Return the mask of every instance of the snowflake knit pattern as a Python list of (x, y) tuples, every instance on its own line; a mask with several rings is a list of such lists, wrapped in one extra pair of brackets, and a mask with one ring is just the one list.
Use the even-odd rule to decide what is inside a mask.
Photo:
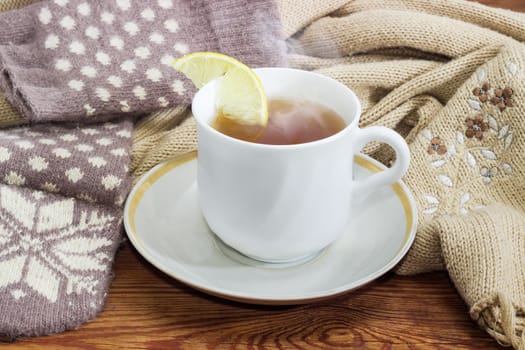
[(170, 0), (141, 1), (135, 0), (92, 1), (86, 0), (49, 0), (30, 4), (30, 0), (0, 1), (0, 11), (21, 7), (0, 14), (0, 85), (6, 98), (16, 109), (0, 101), (0, 125), (9, 126), (23, 123), (27, 125), (0, 130), (0, 340), (10, 341), (18, 337), (49, 334), (75, 328), (94, 318), (103, 307), (112, 276), (111, 269), (116, 251), (122, 238), (122, 206), (131, 185), (130, 168), (133, 124), (145, 113), (173, 106), (184, 110), (192, 96), (191, 83), (169, 66), (174, 59), (190, 51), (219, 51), (236, 57), (253, 66), (282, 65), (285, 61), (285, 47), (280, 35), (280, 27), (275, 4), (266, 0), (247, 1), (243, 0), (196, 1)]

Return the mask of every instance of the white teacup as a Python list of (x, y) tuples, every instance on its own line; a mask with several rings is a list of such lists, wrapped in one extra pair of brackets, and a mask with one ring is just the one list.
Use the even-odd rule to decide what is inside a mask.
[[(408, 168), (410, 156), (407, 144), (399, 134), (385, 127), (372, 127), (360, 129), (358, 125), (361, 109), (358, 99), (350, 89), (336, 80), (316, 73), (286, 68), (261, 68), (255, 70), (262, 81), (268, 98), (300, 98), (320, 103), (331, 108), (344, 119), (347, 125), (343, 130), (329, 137), (313, 142), (290, 145), (270, 145), (247, 142), (227, 136), (212, 128), (209, 124), (215, 116), (215, 96), (217, 85), (215, 80), (203, 87), (193, 98), (192, 110), (198, 124), (198, 173), (197, 180), (200, 206), (205, 219), (213, 232), (225, 243), (246, 256), (259, 260), (276, 263), (297, 261), (316, 254), (338, 238), (344, 231), (352, 217), (352, 200), (378, 187), (388, 185), (400, 179)], [(396, 162), (391, 168), (373, 175), (363, 181), (352, 181), (354, 156), (369, 141), (378, 141), (388, 143), (396, 151)]]

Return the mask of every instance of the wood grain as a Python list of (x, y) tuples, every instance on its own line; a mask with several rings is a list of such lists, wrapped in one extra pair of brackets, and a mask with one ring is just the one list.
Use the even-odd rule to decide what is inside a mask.
[(476, 0), (477, 2), (490, 6), (498, 8), (509, 9), (513, 9), (511, 10), (525, 12), (525, 1), (523, 0)]
[(118, 254), (114, 279), (107, 306), (97, 319), (78, 330), (52, 336), (16, 341), (10, 349), (160, 349), (231, 349), (248, 348), (271, 349), (330, 349), (353, 348), (380, 349), (415, 349), (431, 347), (442, 349), (493, 349), (496, 343), (470, 320), (465, 305), (456, 292), (445, 273), (430, 274), (413, 277), (403, 277), (389, 274), (361, 289), (336, 299), (310, 305), (282, 307), (253, 306), (226, 301), (197, 292), (157, 271), (136, 253), (129, 244), (125, 244)]
[[(159, 272), (137, 254), (127, 242), (117, 254), (114, 278), (105, 310), (93, 321), (76, 330), (51, 336), (19, 340), (12, 344), (0, 344), (0, 348), (12, 350), (45, 349), (53, 350), (68, 349), (329, 349), (378, 349), (385, 350), (430, 349), (456, 350), (467, 349), (502, 349), (469, 318), (467, 307), (444, 272), (408, 277), (397, 276), (390, 273), (361, 289), (335, 299), (315, 304), (289, 307), (254, 306), (225, 301), (193, 290)], [(478, 0), (487, 5), (525, 11), (525, 0)]]

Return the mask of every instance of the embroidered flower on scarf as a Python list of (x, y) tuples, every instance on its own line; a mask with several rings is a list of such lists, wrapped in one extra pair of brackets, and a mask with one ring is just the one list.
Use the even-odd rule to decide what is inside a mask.
[(493, 167), (489, 168), (484, 166), (480, 168), (480, 173), (482, 177), (482, 181), (486, 184), (490, 183), (494, 177), (498, 174), (498, 170), (499, 171), (497, 167)]
[(432, 155), (433, 154), (443, 155), (447, 152), (447, 148), (446, 146), (442, 144), (442, 140), (438, 137), (433, 137), (430, 142), (430, 144), (427, 149), (428, 154)]
[(499, 88), (498, 88), (494, 90), (494, 95), (495, 95), (490, 101), (492, 104), (496, 106), (502, 111), (506, 109), (506, 107), (513, 107), (513, 99), (512, 101), (513, 90), (507, 87), (503, 89)]
[(469, 138), (475, 137), (479, 140), (483, 140), (483, 133), (489, 129), (489, 124), (483, 120), (483, 116), (479, 114), (472, 118), (468, 118), (464, 121), (467, 128), (465, 132), (465, 136)]
[(473, 94), (478, 97), (480, 101), (484, 103), (488, 101), (488, 92), (490, 89), (490, 84), (488, 83), (484, 83), (481, 87), (477, 87), (473, 90)]

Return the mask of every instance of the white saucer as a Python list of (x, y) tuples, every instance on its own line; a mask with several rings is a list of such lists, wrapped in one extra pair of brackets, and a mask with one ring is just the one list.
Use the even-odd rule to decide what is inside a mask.
[[(240, 258), (220, 244), (203, 220), (198, 204), (196, 183), (197, 153), (193, 152), (158, 165), (143, 176), (131, 191), (125, 206), (124, 223), (129, 239), (143, 257), (166, 274), (196, 289), (227, 299), (258, 304), (300, 304), (329, 298), (357, 288), (377, 278), (395, 266), (406, 253), (413, 242), (417, 217), (416, 207), (412, 196), (405, 184), (401, 182), (377, 190), (363, 203), (356, 205), (351, 223), (342, 237), (327, 248), (316, 258), (300, 265), (276, 269), (247, 258)], [(385, 167), (367, 156), (360, 155), (355, 158), (356, 179), (364, 177)]]

